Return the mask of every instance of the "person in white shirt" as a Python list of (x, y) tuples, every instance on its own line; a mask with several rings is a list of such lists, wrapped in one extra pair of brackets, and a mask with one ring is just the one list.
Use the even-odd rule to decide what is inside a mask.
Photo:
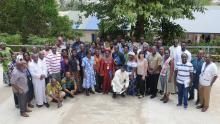
[(171, 58), (175, 59), (176, 52), (182, 48), (178, 45), (178, 41), (179, 40), (175, 39), (172, 46), (169, 47), (170, 55)]
[(216, 80), (218, 76), (217, 73), (218, 75), (217, 71), (217, 67), (216, 64), (212, 62), (210, 57), (211, 57), (210, 55), (206, 55), (205, 58), (205, 62), (204, 62), (202, 67), (200, 76), (199, 81), (199, 93), (200, 97), (199, 95), (200, 104), (201, 105), (197, 106), (197, 109), (203, 108), (202, 109), (201, 111), (203, 112), (207, 111), (208, 107), (209, 107), (209, 103), (210, 97), (211, 88)]
[(186, 109), (188, 105), (187, 100), (188, 102), (188, 93), (189, 87), (191, 84), (191, 83), (193, 76), (193, 65), (189, 62), (187, 61), (188, 57), (186, 53), (182, 53), (181, 57), (182, 59), (182, 61), (181, 62), (177, 62), (175, 69), (175, 77), (174, 75), (175, 82), (176, 86), (177, 84), (178, 90), (178, 102), (177, 106), (182, 106), (182, 101), (184, 101), (184, 108)]
[(186, 48), (186, 42), (184, 41), (182, 42), (181, 43), (181, 48), (179, 49), (177, 49), (176, 54), (174, 60), (174, 64), (178, 63), (176, 62), (181, 62), (182, 60), (181, 56), (183, 53), (187, 54), (188, 57), (187, 62), (191, 62), (191, 57), (192, 59), (191, 54)]
[(129, 85), (129, 76), (128, 72), (125, 71), (125, 67), (123, 65), (120, 69), (115, 72), (115, 75), (111, 83), (113, 91), (113, 98), (116, 98), (117, 94), (121, 94), (122, 97), (126, 96), (125, 95), (125, 93)]
[(38, 60), (38, 54), (33, 54), (32, 57), (33, 61), (29, 63), (28, 67), (30, 72), (32, 76), (32, 78), (34, 89), (35, 98), (37, 106), (38, 107), (42, 107), (44, 105), (47, 107), (49, 107), (49, 104), (47, 103), (45, 91), (46, 90), (45, 85), (45, 79), (47, 76), (47, 70), (45, 70), (43, 63)]

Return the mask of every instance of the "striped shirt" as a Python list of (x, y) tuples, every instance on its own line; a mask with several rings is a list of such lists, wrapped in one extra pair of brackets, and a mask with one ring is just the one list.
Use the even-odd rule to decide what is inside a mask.
[(177, 76), (176, 81), (180, 84), (184, 84), (185, 87), (188, 87), (191, 80), (190, 73), (193, 73), (193, 65), (189, 62), (188, 62), (185, 64), (184, 64), (181, 62), (177, 62), (175, 69), (175, 70), (179, 71), (177, 72)]
[(58, 51), (56, 54), (53, 54), (52, 52), (50, 53), (46, 56), (46, 62), (49, 74), (59, 73), (61, 69), (61, 55)]

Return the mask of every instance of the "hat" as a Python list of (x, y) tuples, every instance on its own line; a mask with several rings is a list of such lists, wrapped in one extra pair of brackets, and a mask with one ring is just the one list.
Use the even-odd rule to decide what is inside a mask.
[(130, 55), (135, 56), (135, 53), (131, 51), (127, 54)]

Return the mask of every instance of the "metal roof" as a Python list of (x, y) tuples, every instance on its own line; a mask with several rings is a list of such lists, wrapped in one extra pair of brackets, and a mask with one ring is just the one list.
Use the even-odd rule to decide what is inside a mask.
[[(186, 32), (193, 33), (215, 33), (219, 34), (220, 32), (220, 6), (208, 6), (210, 7), (206, 7), (205, 13), (195, 12), (194, 13), (195, 20), (183, 19), (179, 19), (173, 21), (180, 25), (181, 25)], [(90, 16), (87, 18), (85, 18), (81, 12), (77, 11), (63, 11), (65, 12), (60, 12), (58, 13), (62, 16), (66, 15), (67, 17), (68, 15), (71, 20), (74, 20), (74, 23), (72, 27), (75, 29), (88, 30), (98, 30), (98, 25), (100, 21), (94, 16)], [(81, 23), (75, 23), (80, 20)], [(81, 19), (79, 18), (80, 16), (81, 18)]]

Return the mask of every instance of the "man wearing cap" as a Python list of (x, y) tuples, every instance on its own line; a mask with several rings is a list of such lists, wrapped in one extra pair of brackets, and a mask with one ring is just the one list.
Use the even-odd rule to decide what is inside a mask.
[(23, 61), (18, 62), (17, 60), (16, 66), (17, 67), (13, 70), (11, 78), (11, 83), (13, 91), (15, 94), (18, 100), (18, 102), (20, 110), (20, 115), (24, 117), (29, 117), (29, 115), (25, 112), (30, 112), (32, 111), (27, 108), (28, 101), (27, 98), (27, 93), (29, 89), (28, 86), (26, 72), (26, 63), (27, 62)]
[(11, 61), (11, 56), (13, 52), (12, 52), (11, 48), (7, 47), (6, 48), (6, 43), (2, 43), (1, 45), (1, 49), (2, 49), (0, 52), (0, 62), (2, 62), (3, 70), (3, 82), (6, 84), (10, 85), (9, 74), (8, 70), (9, 72), (8, 66)]
[(121, 94), (123, 98), (125, 95), (125, 93), (129, 85), (129, 75), (125, 70), (125, 66), (121, 66), (121, 68), (115, 72), (115, 75), (111, 83), (113, 91), (113, 98), (117, 98), (116, 97), (117, 94)]

